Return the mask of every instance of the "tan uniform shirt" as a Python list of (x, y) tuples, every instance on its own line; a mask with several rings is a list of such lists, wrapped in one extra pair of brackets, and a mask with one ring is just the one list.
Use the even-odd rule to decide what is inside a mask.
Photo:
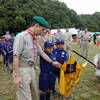
[(81, 35), (82, 42), (83, 41), (88, 41), (90, 36), (90, 33), (88, 31), (87, 33), (83, 32)]
[(31, 61), (35, 62), (34, 61), (34, 50), (33, 43), (33, 39), (29, 33), (25, 31), (21, 33), (16, 36), (14, 43), (13, 54), (17, 56), (19, 56), (19, 66), (28, 66), (28, 62)]

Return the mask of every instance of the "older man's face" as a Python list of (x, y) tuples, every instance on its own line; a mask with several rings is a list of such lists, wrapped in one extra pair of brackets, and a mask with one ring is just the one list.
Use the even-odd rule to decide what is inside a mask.
[(50, 29), (45, 29), (42, 33), (41, 35), (43, 36), (49, 34), (50, 34)]
[(38, 27), (36, 29), (36, 35), (39, 35), (44, 34), (42, 33), (48, 29), (40, 25), (38, 25)]

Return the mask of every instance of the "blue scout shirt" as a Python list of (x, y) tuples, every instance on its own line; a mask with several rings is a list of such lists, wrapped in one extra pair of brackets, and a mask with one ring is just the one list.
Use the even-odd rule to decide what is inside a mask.
[(3, 44), (4, 43), (0, 42), (0, 54), (2, 54), (3, 48)]
[(68, 55), (67, 52), (63, 49), (60, 50), (56, 48), (53, 50), (53, 52), (56, 57), (56, 59), (59, 63), (64, 64), (64, 61), (65, 63), (68, 59)]
[[(40, 58), (40, 68), (41, 72), (45, 72), (49, 73), (50, 71), (54, 71), (55, 69), (55, 67), (50, 64), (41, 57)], [(52, 54), (49, 54), (45, 53), (54, 61), (56, 61), (56, 59), (55, 55), (51, 53)]]
[(8, 41), (12, 44), (14, 43), (14, 38), (12, 38)]
[[(53, 52), (56, 57), (56, 59), (59, 63), (64, 64), (64, 61), (65, 63), (68, 59), (68, 55), (67, 52), (63, 49), (60, 50), (56, 48), (53, 50)], [(60, 77), (60, 69), (56, 69), (55, 72), (56, 75), (59, 79)]]
[(7, 46), (9, 45), (5, 44), (4, 43), (3, 49), (6, 55), (7, 51)]
[[(55, 86), (55, 82), (56, 78), (55, 73), (55, 67), (54, 67), (49, 63), (46, 61), (41, 57), (40, 58), (40, 69), (41, 71), (39, 77), (39, 88), (40, 90), (46, 92), (44, 91), (50, 90), (54, 90)], [(52, 54), (46, 54), (54, 61), (56, 61), (56, 59), (55, 55), (51, 53)]]
[(2, 52), (1, 51), (3, 57), (4, 54), (4, 50), (3, 52), (4, 48), (4, 43), (2, 42), (0, 46), (0, 48)]
[(7, 52), (10, 54), (12, 54), (12, 52), (10, 53), (8, 52), (13, 51), (13, 46), (12, 45), (8, 45), (7, 48)]
[(7, 49), (8, 55), (8, 57), (9, 63), (13, 63), (13, 51), (12, 53), (13, 49), (13, 46), (12, 45), (8, 45)]
[(4, 44), (3, 53), (4, 59), (7, 60), (8, 60), (8, 44)]

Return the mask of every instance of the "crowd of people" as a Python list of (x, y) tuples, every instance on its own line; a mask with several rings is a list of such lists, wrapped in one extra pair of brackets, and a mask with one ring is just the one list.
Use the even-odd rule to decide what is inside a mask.
[(84, 57), (88, 58), (88, 55), (89, 43), (90, 42), (92, 37), (90, 33), (90, 31), (89, 33), (87, 28), (86, 27), (82, 33), (81, 33), (79, 29), (78, 30), (77, 39), (78, 37), (78, 43), (80, 46), (81, 49), (82, 47), (82, 53)]
[(0, 54), (2, 58), (2, 62), (4, 67), (11, 73), (12, 73), (13, 59), (13, 47), (14, 37), (12, 37), (9, 33), (9, 31), (7, 31), (5, 35), (0, 37)]
[[(60, 73), (60, 66), (69, 59), (71, 46), (72, 42), (72, 35), (68, 28), (66, 28), (66, 31), (63, 35), (60, 29), (57, 30), (57, 33), (51, 34), (50, 33), (50, 29), (48, 29), (52, 27), (50, 25), (43, 17), (37, 16), (36, 16), (32, 18), (34, 20), (31, 26), (31, 27), (20, 33), (14, 38), (15, 37), (10, 36), (9, 32), (6, 32), (6, 36), (5, 34), (0, 41), (0, 53), (2, 56), (3, 64), (7, 69), (7, 70), (13, 74), (13, 82), (16, 90), (17, 98), (19, 100), (39, 100), (39, 96), (40, 98), (40, 100), (50, 100), (50, 97), (51, 93), (55, 95), (59, 95), (61, 94), (57, 93), (55, 86), (56, 80), (57, 78), (59, 83)], [(82, 53), (84, 57), (88, 58), (88, 52), (90, 37), (91, 37), (89, 32), (87, 28), (86, 27), (82, 33), (80, 33), (80, 29), (78, 29), (77, 40), (78, 38), (78, 44), (83, 51), (82, 52), (84, 53)], [(35, 70), (36, 63), (39, 63), (40, 68), (39, 81), (39, 88), (40, 92), (38, 94), (37, 83), (37, 82)], [(100, 62), (99, 60), (97, 66), (100, 66)], [(40, 59), (37, 58), (40, 57)]]

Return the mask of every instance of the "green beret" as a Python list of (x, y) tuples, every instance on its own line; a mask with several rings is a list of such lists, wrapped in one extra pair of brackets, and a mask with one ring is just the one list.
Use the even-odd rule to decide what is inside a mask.
[(32, 18), (34, 19), (34, 20), (41, 25), (47, 28), (50, 28), (51, 27), (47, 21), (42, 17), (38, 16), (36, 16)]

